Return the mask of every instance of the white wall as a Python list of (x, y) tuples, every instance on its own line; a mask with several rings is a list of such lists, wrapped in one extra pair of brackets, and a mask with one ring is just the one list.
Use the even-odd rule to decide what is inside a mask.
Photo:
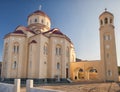
[(10, 84), (8, 84), (0, 83), (0, 92), (14, 92), (14, 85)]

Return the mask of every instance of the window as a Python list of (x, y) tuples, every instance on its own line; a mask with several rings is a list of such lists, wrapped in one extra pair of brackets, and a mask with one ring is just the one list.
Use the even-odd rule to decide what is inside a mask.
[(17, 54), (19, 51), (19, 46), (17, 46)]
[(103, 21), (101, 19), (100, 24), (103, 25)]
[(112, 19), (110, 19), (110, 23), (112, 23)]
[(93, 68), (89, 70), (89, 72), (94, 73), (92, 72), (97, 73), (97, 70)]
[(106, 17), (104, 21), (105, 21), (105, 25), (106, 24), (108, 23), (108, 19)]
[(43, 48), (43, 52), (46, 56), (48, 53), (48, 45), (46, 43)]
[(35, 22), (37, 22), (37, 19), (35, 19)]
[(112, 73), (109, 69), (108, 72), (108, 76), (112, 76)]
[(58, 44), (56, 47), (56, 55), (61, 55), (62, 51), (61, 53), (61, 48)]
[(18, 52), (19, 54), (19, 44), (18, 43), (14, 43), (13, 49), (13, 53), (17, 54)]
[(83, 72), (83, 69), (79, 69), (79, 72)]
[(16, 69), (17, 65), (16, 61), (14, 61), (13, 65), (13, 69)]
[(60, 63), (57, 63), (57, 69), (60, 69)]
[(41, 23), (43, 23), (44, 22), (42, 18)]
[(104, 38), (104, 40), (110, 40), (111, 39), (110, 35), (105, 35)]

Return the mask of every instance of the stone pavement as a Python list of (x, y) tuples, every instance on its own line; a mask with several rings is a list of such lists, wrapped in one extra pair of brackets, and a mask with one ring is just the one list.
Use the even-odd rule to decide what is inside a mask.
[[(120, 88), (118, 84), (116, 83), (93, 83), (89, 84), (91, 83), (87, 84), (77, 84), (79, 83), (75, 84), (76, 83), (72, 84), (68, 84), (60, 85), (61, 84), (53, 85), (42, 85), (36, 88), (41, 88), (50, 89), (59, 90), (67, 92), (120, 92)], [(23, 89), (22, 87), (21, 92), (26, 92), (24, 87)]]

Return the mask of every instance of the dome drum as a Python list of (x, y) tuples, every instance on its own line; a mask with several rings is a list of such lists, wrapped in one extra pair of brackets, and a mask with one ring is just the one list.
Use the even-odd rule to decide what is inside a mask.
[(45, 26), (46, 26), (46, 27), (49, 31), (51, 24), (51, 22), (49, 17), (43, 12), (38, 10), (39, 11), (36, 11), (28, 16), (28, 26), (30, 26), (32, 24), (39, 24)]

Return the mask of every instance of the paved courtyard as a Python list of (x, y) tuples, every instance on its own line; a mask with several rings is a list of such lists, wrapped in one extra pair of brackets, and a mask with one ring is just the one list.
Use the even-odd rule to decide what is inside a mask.
[[(54, 85), (42, 85), (36, 88), (42, 88), (49, 89), (60, 90), (66, 92), (120, 92), (120, 88), (118, 84), (116, 83), (95, 83), (83, 84), (75, 83), (77, 84), (74, 83), (72, 84), (66, 84), (62, 85), (58, 84)], [(26, 88), (21, 88), (21, 92), (26, 92), (25, 89)]]

